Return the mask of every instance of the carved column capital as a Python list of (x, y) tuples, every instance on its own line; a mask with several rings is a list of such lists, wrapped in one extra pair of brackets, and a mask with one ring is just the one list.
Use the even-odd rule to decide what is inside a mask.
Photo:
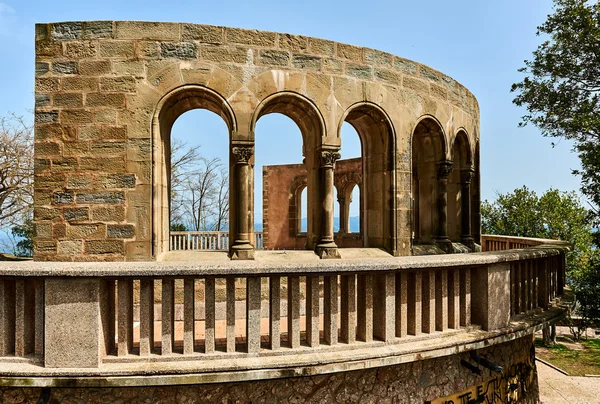
[(448, 178), (448, 177), (452, 171), (453, 162), (449, 161), (444, 161), (440, 163), (439, 162), (437, 169), (437, 175), (439, 179), (444, 179)]
[(474, 174), (474, 170), (471, 168), (463, 170), (461, 170), (460, 177), (460, 179), (461, 183), (466, 185), (470, 184), (473, 178)]
[(233, 155), (235, 159), (236, 163), (247, 164), (252, 156), (253, 154), (253, 148), (249, 147), (233, 147), (232, 152)]
[(322, 151), (320, 156), (321, 160), (321, 167), (325, 168), (327, 167), (331, 167), (331, 168), (335, 167), (335, 164), (337, 160), (341, 158), (341, 154), (339, 152), (335, 151)]

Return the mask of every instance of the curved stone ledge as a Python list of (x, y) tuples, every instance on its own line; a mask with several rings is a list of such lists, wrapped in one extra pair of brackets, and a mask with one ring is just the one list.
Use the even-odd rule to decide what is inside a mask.
[(338, 346), (329, 352), (309, 351), (305, 353), (295, 352), (292, 359), (289, 355), (263, 357), (259, 355), (251, 358), (233, 358), (204, 361), (165, 361), (157, 362), (136, 360), (131, 362), (108, 363), (99, 368), (73, 369), (48, 369), (34, 363), (2, 363), (0, 386), (9, 387), (126, 387), (180, 385), (252, 381), (307, 376), (333, 373), (395, 365), (453, 355), (515, 340), (534, 333), (544, 327), (559, 321), (566, 314), (563, 308), (556, 306), (550, 309), (513, 317), (508, 327), (490, 332), (477, 329), (462, 330), (450, 335), (446, 334), (415, 341), (408, 340), (398, 344), (376, 343), (352, 349), (343, 349)]
[(442, 268), (468, 266), (475, 266), (515, 262), (522, 260), (557, 256), (570, 250), (570, 244), (563, 242), (548, 240), (553, 242), (523, 249), (477, 253), (399, 257), (328, 260), (305, 262), (274, 262), (257, 260), (251, 261), (204, 261), (200, 263), (184, 262), (87, 262), (83, 263), (49, 262), (0, 262), (0, 276), (27, 277), (35, 276), (54, 277), (79, 277), (83, 276), (98, 277), (155, 276), (199, 276), (301, 274), (339, 272), (371, 272), (397, 270), (415, 270), (431, 268)]

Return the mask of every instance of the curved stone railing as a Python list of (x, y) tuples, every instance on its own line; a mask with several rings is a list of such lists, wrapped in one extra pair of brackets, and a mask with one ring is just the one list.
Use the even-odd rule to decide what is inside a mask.
[(257, 260), (253, 262), (153, 263), (0, 263), (0, 374), (5, 385), (31, 385), (33, 376), (39, 386), (82, 385), (121, 385), (170, 384), (265, 379), (382, 366), (451, 354), (517, 338), (560, 316), (563, 311), (551, 308), (553, 299), (562, 293), (566, 244), (553, 243), (517, 250), (436, 256), (348, 259), (332, 261)]

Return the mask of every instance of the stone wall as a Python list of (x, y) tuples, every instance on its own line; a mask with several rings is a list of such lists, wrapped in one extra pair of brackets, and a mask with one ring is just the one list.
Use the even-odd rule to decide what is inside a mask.
[[(303, 164), (289, 164), (283, 165), (263, 166), (263, 223), (264, 249), (305, 249), (307, 240), (306, 234), (301, 232), (302, 211), (307, 211), (301, 207), (301, 192), (307, 185), (307, 171)], [(354, 185), (362, 186), (362, 158), (341, 160), (336, 163), (334, 177), (334, 185), (337, 190), (338, 200), (333, 201), (340, 204), (340, 218), (349, 212), (343, 213), (345, 202), (351, 200), (351, 194)], [(335, 235), (335, 242), (340, 248), (351, 247), (363, 247), (361, 234), (344, 234), (338, 231)]]
[(417, 124), (425, 119), (437, 126), (446, 146), (442, 159), (451, 159), (451, 146), (459, 130), (467, 134), (471, 151), (477, 150), (479, 135), (479, 107), (473, 95), (455, 80), (429, 67), (384, 52), (304, 36), (204, 25), (123, 21), (98, 21), (36, 24), (35, 131), (35, 259), (61, 261), (110, 261), (158, 259), (168, 248), (168, 170), (170, 128), (177, 117), (190, 109), (205, 108), (220, 115), (230, 128), (230, 239), (240, 243), (237, 254), (252, 247), (252, 174), (247, 167), (253, 163), (255, 122), (265, 113), (285, 113), (297, 123), (303, 133), (310, 202), (308, 240), (310, 248), (331, 238), (317, 224), (330, 214), (323, 202), (329, 197), (322, 186), (322, 153), (334, 153), (341, 147), (339, 129), (344, 120), (356, 127), (366, 148), (366, 171), (376, 179), (369, 182), (368, 237), (373, 247), (384, 247), (395, 255), (410, 255), (411, 233), (410, 225), (411, 137)]
[[(118, 403), (252, 403), (275, 402), (300, 403), (405, 403), (424, 404), (430, 401), (434, 403), (442, 398), (458, 394), (473, 386), (482, 385), (484, 390), (494, 383), (489, 380), (510, 380), (518, 393), (518, 403), (538, 403), (538, 387), (534, 364), (532, 335), (520, 339), (479, 350), (481, 356), (505, 368), (505, 372), (499, 377), (483, 367), (481, 376), (476, 375), (460, 364), (461, 360), (473, 363), (468, 353), (428, 360), (420, 360), (407, 364), (324, 375), (265, 381), (185, 386), (157, 387), (82, 389), (57, 388), (52, 390), (51, 403), (105, 402)], [(0, 401), (4, 403), (35, 403), (40, 393), (40, 389), (24, 389), (0, 388)], [(484, 401), (495, 403), (502, 401)]]

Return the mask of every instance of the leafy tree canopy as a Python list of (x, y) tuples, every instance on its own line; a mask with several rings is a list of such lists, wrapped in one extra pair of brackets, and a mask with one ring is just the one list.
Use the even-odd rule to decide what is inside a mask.
[(574, 151), (578, 153), (582, 166), (581, 170), (575, 170), (574, 174), (581, 175), (582, 181), (581, 189), (594, 205), (593, 210), (597, 219), (600, 218), (600, 41), (600, 2), (583, 0), (554, 0), (554, 10), (545, 23), (538, 27), (537, 34), (545, 39), (533, 53), (533, 60), (525, 60), (525, 67), (519, 70), (527, 75), (522, 81), (513, 85), (511, 91), (516, 93), (514, 104), (527, 107), (528, 113), (522, 117), (521, 126), (531, 123), (539, 128), (544, 136), (569, 139), (574, 141)]
[(562, 192), (555, 189), (550, 189), (540, 197), (524, 185), (522, 188), (515, 189), (513, 193), (499, 194), (494, 202), (483, 201), (481, 207), (483, 232), (487, 234), (505, 235), (553, 239), (558, 239), (570, 242), (573, 247), (573, 252), (567, 256), (567, 273), (575, 273), (580, 267), (577, 263), (577, 258), (588, 253), (592, 248), (592, 225), (588, 219), (589, 211), (581, 205), (579, 198), (575, 192)]

